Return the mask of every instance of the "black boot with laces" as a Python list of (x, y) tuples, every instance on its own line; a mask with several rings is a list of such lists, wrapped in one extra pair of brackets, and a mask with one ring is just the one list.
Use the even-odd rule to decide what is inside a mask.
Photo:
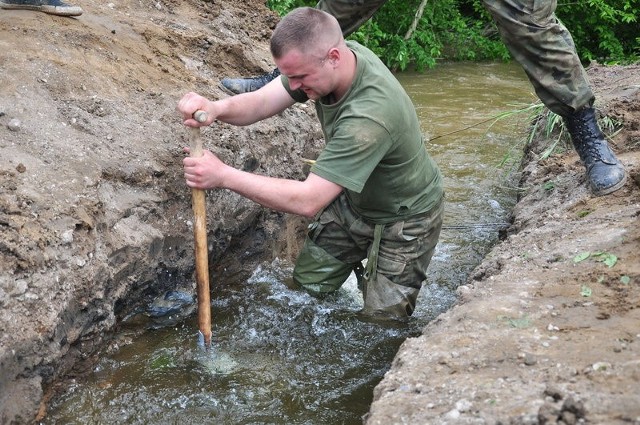
[(255, 91), (261, 88), (265, 85), (273, 80), (280, 75), (279, 69), (275, 68), (274, 70), (268, 73), (258, 76), (247, 78), (238, 78), (234, 79), (230, 78), (225, 78), (221, 80), (220, 85), (222, 89), (232, 94), (237, 94)]
[(626, 173), (623, 166), (608, 145), (604, 135), (597, 124), (594, 107), (586, 107), (563, 119), (571, 137), (573, 144), (585, 167), (588, 180), (592, 191), (595, 196), (600, 196), (609, 194), (623, 187), (626, 180)]

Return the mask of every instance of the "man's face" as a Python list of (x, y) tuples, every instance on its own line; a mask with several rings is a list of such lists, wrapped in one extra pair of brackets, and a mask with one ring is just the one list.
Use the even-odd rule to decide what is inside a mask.
[(332, 76), (331, 68), (327, 66), (328, 56), (321, 57), (310, 54), (304, 54), (296, 49), (292, 49), (280, 58), (275, 61), (277, 66), (281, 73), (288, 77), (291, 90), (296, 90), (300, 89), (312, 100), (316, 100), (329, 94), (333, 91), (335, 86)]

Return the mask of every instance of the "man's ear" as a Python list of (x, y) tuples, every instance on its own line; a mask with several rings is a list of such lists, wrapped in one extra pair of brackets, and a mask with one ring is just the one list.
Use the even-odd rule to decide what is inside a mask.
[(328, 53), (328, 59), (331, 66), (335, 67), (340, 59), (340, 50), (336, 48), (332, 48)]

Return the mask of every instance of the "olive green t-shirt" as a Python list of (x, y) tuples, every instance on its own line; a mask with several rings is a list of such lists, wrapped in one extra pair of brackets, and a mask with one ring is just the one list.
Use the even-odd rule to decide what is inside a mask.
[[(379, 223), (387, 223), (428, 211), (438, 203), (443, 195), (442, 178), (437, 166), (427, 152), (414, 106), (401, 85), (374, 53), (357, 43), (349, 41), (348, 46), (355, 53), (357, 60), (356, 76), (350, 89), (337, 103), (327, 104), (323, 98), (317, 101), (315, 106), (323, 131), (326, 145), (312, 167), (311, 172), (343, 187), (353, 208), (366, 219)], [(283, 84), (295, 100), (304, 101), (306, 96), (303, 92), (290, 90), (287, 78), (282, 76)]]

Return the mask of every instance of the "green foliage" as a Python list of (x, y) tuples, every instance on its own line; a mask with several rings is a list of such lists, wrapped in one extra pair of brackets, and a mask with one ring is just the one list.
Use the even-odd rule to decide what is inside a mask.
[[(392, 69), (406, 70), (410, 65), (419, 70), (434, 67), (438, 60), (505, 60), (509, 58), (509, 54), (494, 30), (490, 35), (486, 33), (488, 18), (475, 12), (471, 0), (429, 0), (415, 30), (406, 38), (420, 4), (420, 0), (389, 0), (369, 21), (348, 37), (357, 41), (371, 49)], [(314, 6), (316, 2), (301, 0), (267, 0), (267, 6), (282, 16), (293, 8), (303, 6)], [(464, 15), (461, 11), (461, 7), (471, 11), (471, 16)]]
[(583, 61), (595, 60), (605, 63), (627, 63), (636, 61), (640, 59), (640, 38), (638, 34), (640, 15), (640, 0), (580, 0), (564, 3), (559, 3), (556, 12), (558, 17), (572, 33), (578, 52)]
[(586, 209), (588, 210), (583, 210), (578, 212), (577, 214), (578, 218), (583, 218), (587, 216), (594, 211), (590, 210)]
[(592, 290), (589, 286), (585, 285), (582, 285), (581, 288), (581, 295), (584, 297), (590, 297), (592, 294)]
[(521, 329), (526, 329), (532, 325), (531, 319), (526, 316), (515, 318), (507, 316), (498, 316), (498, 320), (506, 323), (510, 326), (514, 328)]
[[(480, 0), (428, 0), (414, 31), (411, 26), (422, 0), (388, 0), (369, 21), (348, 37), (369, 47), (392, 69), (404, 70), (411, 67), (421, 70), (434, 67), (438, 61), (447, 60), (459, 61), (508, 60), (510, 55), (499, 37), (495, 24)], [(571, 32), (579, 54), (583, 61), (597, 60), (604, 63), (627, 63), (640, 60), (640, 38), (638, 34), (638, 21), (640, 17), (640, 0), (573, 0), (558, 5), (557, 14), (559, 18)], [(307, 0), (267, 0), (267, 6), (282, 16), (295, 7), (306, 6), (315, 6), (316, 2)]]
[(306, 6), (315, 6), (317, 2), (313, 1), (305, 0), (267, 0), (266, 3), (267, 7), (279, 14), (280, 16), (284, 16), (290, 11), (295, 8)]
[[(439, 60), (503, 60), (509, 58), (508, 52), (495, 32), (488, 37), (485, 33), (486, 23), (478, 20), (481, 15), (466, 16), (460, 11), (461, 4), (459, 0), (429, 0), (414, 31), (410, 30), (420, 4), (420, 0), (389, 0), (370, 20), (371, 24), (362, 27), (350, 37), (369, 47), (392, 69), (406, 70), (410, 65), (419, 70), (434, 67)], [(464, 4), (465, 8), (473, 10), (470, 4)]]
[(614, 266), (617, 262), (619, 258), (615, 255), (607, 252), (582, 252), (574, 257), (574, 263), (578, 263), (583, 261), (589, 258), (592, 258), (598, 261), (602, 262), (610, 268)]

